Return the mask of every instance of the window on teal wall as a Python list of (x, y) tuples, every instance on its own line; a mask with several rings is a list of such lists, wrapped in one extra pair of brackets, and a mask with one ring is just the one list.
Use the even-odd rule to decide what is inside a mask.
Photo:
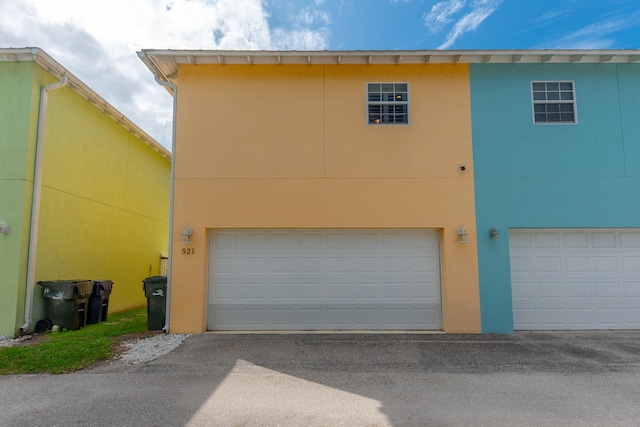
[(367, 90), (368, 123), (372, 125), (397, 124), (408, 124), (409, 120), (408, 83), (367, 83)]
[(575, 86), (572, 81), (540, 81), (538, 82), (531, 82), (533, 107), (534, 123), (538, 124), (543, 123), (576, 123)]

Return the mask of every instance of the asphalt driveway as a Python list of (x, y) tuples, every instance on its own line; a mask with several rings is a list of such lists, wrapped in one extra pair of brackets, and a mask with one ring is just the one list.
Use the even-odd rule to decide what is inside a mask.
[(521, 333), (506, 336), (480, 335), (335, 334), (327, 335), (204, 334), (191, 336), (176, 351), (144, 365), (130, 365), (114, 362), (74, 374), (12, 376), (0, 377), (0, 425), (5, 426), (436, 426), (640, 426), (640, 331), (623, 332), (545, 333)]

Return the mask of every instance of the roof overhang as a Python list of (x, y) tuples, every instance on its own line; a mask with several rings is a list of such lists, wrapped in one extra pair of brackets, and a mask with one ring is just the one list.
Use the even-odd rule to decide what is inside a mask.
[(140, 139), (151, 148), (167, 159), (171, 161), (171, 153), (154, 139), (85, 84), (40, 48), (0, 48), (0, 62), (35, 62), (51, 74), (59, 78), (66, 76), (68, 80), (67, 86), (68, 86), (82, 97), (114, 120), (127, 130)]
[(640, 50), (471, 50), (449, 51), (441, 50), (373, 51), (231, 51), (209, 50), (164, 50), (144, 49), (137, 54), (155, 76), (160, 79), (176, 84), (179, 64), (282, 64), (307, 64), (316, 65), (330, 64), (334, 65), (351, 64), (473, 64), (481, 63), (504, 64), (573, 63), (640, 63)]

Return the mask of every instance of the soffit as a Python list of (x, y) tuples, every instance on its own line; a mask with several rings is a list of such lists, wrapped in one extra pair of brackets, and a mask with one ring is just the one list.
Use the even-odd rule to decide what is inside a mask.
[(158, 50), (148, 49), (137, 53), (141, 59), (158, 79), (176, 83), (179, 64), (218, 64), (222, 65), (241, 64), (321, 64), (454, 64), (458, 63), (469, 64), (525, 64), (548, 63), (640, 63), (640, 50), (505, 50), (427, 51), (423, 50), (409, 51), (227, 51), (205, 50)]

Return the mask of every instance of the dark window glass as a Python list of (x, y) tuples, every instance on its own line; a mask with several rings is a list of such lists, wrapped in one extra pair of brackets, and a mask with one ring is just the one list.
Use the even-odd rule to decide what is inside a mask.
[(547, 100), (558, 100), (560, 99), (560, 95), (559, 92), (547, 92)]

